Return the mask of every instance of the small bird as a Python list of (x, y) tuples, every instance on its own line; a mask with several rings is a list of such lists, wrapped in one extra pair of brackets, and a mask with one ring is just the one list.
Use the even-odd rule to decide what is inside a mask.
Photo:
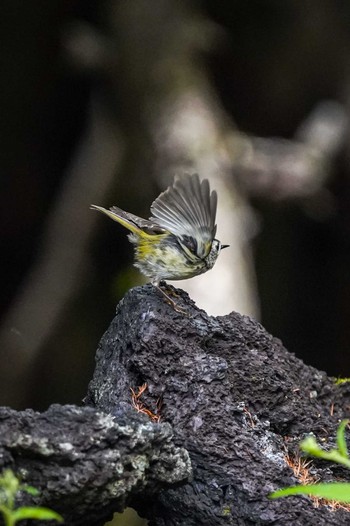
[(176, 309), (176, 304), (160, 287), (161, 280), (181, 280), (190, 278), (206, 272), (213, 267), (221, 250), (229, 246), (221, 244), (219, 240), (215, 239), (216, 229), (215, 223), (217, 204), (217, 195), (215, 191), (210, 192), (210, 187), (207, 179), (200, 181), (199, 176), (195, 174), (191, 175), (186, 174), (180, 177), (175, 177), (173, 184), (156, 198), (150, 208), (152, 215), (148, 221), (114, 206), (108, 210), (99, 206), (91, 205), (91, 209), (100, 211), (130, 230), (129, 241), (134, 244), (135, 256), (135, 266), (145, 275), (152, 280), (152, 283)]

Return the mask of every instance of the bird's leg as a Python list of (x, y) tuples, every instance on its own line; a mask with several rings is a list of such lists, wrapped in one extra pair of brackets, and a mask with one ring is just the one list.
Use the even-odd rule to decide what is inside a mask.
[[(180, 295), (175, 292), (175, 291), (171, 289), (168, 294), (168, 295), (176, 298), (180, 298)], [(166, 290), (168, 285), (167, 284), (164, 280), (161, 280), (157, 283), (159, 286), (160, 289), (163, 286)], [(162, 288), (162, 293), (164, 293), (164, 291)]]
[(183, 314), (187, 314), (185, 310), (181, 309), (176, 303), (160, 286), (160, 282), (155, 280), (156, 281), (152, 281), (152, 283), (162, 294), (166, 299), (168, 303), (172, 306), (175, 311)]

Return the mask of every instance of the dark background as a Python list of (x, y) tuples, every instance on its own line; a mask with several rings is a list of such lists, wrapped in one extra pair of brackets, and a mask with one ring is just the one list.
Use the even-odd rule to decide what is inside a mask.
[[(42, 251), (47, 223), (88, 126), (92, 100), (99, 99), (115, 124), (123, 146), (133, 147), (138, 120), (133, 89), (123, 75), (122, 48), (129, 31), (138, 32), (137, 24), (118, 33), (111, 32), (110, 18), (114, 2), (70, 1), (5, 1), (1, 4), (1, 157), (0, 161), (1, 185), (0, 231), (1, 273), (0, 312), (3, 320), (29, 278), (29, 273)], [(255, 136), (292, 139), (298, 127), (318, 103), (324, 100), (338, 101), (348, 113), (350, 37), (350, 5), (348, 1), (324, 0), (301, 2), (291, 0), (223, 1), (186, 2), (200, 18), (208, 23), (208, 35), (213, 29), (219, 35), (216, 41), (203, 49), (200, 58), (206, 77), (211, 83), (218, 99), (239, 130)], [(332, 161), (324, 188), (330, 206), (318, 213), (310, 213), (310, 203), (303, 199), (276, 199), (274, 195), (247, 196), (259, 219), (259, 231), (253, 241), (262, 324), (274, 335), (281, 338), (288, 349), (309, 363), (335, 376), (350, 376), (349, 346), (350, 342), (350, 198), (348, 140), (345, 130), (343, 145)], [(94, 367), (94, 355), (99, 339), (113, 316), (116, 302), (138, 277), (131, 269), (132, 251), (123, 231), (102, 220), (91, 231), (72, 294), (64, 303), (59, 316), (26, 371), (26, 388), (22, 397), (15, 397), (24, 380), (20, 374), (5, 388), (0, 386), (0, 404), (9, 403), (17, 407), (28, 406), (41, 409), (54, 402), (79, 404)], [(129, 163), (128, 170), (121, 170), (117, 184), (111, 183), (108, 201), (119, 205), (146, 216), (149, 204), (161, 189), (151, 178), (147, 185)], [(82, 67), (67, 43), (81, 23), (107, 42), (109, 60), (101, 58)], [(181, 2), (149, 2), (152, 10), (170, 7), (169, 18)], [(77, 202), (76, 221), (84, 221), (85, 213)], [(3, 363), (8, 365), (9, 351), (2, 345)], [(130, 89), (130, 103), (121, 105)], [(16, 371), (16, 353), (9, 366)], [(4, 329), (17, 334), (16, 326)], [(27, 334), (20, 334), (24, 348)], [(311, 201), (313, 212), (319, 205)], [(206, 32), (203, 28), (202, 40), (206, 41)]]

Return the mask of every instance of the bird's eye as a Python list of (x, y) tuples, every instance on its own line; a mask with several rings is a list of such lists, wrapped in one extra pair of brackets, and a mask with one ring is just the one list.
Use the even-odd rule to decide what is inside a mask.
[(187, 247), (193, 254), (196, 254), (197, 252), (197, 243), (195, 239), (193, 237), (189, 236), (183, 236), (181, 240), (183, 245)]

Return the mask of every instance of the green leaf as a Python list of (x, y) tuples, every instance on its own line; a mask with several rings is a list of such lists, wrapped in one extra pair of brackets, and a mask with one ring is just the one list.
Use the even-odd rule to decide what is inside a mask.
[(316, 440), (314, 436), (310, 435), (301, 441), (301, 442), (299, 446), (301, 450), (311, 455), (322, 458), (323, 454), (323, 450), (319, 447)]
[(276, 491), (268, 496), (273, 499), (286, 496), (302, 494), (311, 495), (330, 500), (334, 500), (345, 503), (350, 503), (350, 483), (321, 483), (312, 485), (290, 487)]
[(350, 378), (346, 377), (344, 378), (340, 378), (336, 379), (334, 383), (336, 384), (334, 385), (340, 385), (345, 384), (350, 382)]
[(15, 521), (27, 519), (48, 520), (56, 520), (59, 522), (63, 522), (63, 517), (51, 509), (39, 507), (20, 507), (14, 511), (12, 515)]
[(348, 453), (347, 446), (345, 438), (345, 429), (349, 422), (349, 420), (345, 418), (340, 424), (337, 430), (337, 435), (336, 437), (338, 450), (340, 454), (346, 458), (349, 458)]
[[(331, 449), (330, 451), (326, 451), (320, 448), (317, 443), (313, 436), (309, 436), (302, 441), (299, 446), (302, 451), (307, 453), (318, 458), (341, 464), (345, 466), (350, 469), (350, 460), (348, 457), (341, 454), (338, 449)], [(340, 447), (344, 447), (342, 443)]]
[(37, 496), (40, 495), (40, 491), (36, 488), (32, 486), (28, 485), (21, 485), (20, 488), (21, 491), (24, 491), (33, 496)]
[(0, 487), (0, 504), (6, 502), (7, 498), (7, 495), (5, 490), (3, 489), (5, 488)]
[(15, 475), (12, 470), (8, 469), (7, 469), (5, 470), (4, 470), (0, 478), (0, 486), (7, 492), (14, 494), (18, 491), (19, 484), (19, 480), (18, 479)]
[(0, 512), (3, 516), (5, 524), (6, 525), (10, 523), (11, 523), (11, 521), (12, 511), (5, 505), (0, 505)]

